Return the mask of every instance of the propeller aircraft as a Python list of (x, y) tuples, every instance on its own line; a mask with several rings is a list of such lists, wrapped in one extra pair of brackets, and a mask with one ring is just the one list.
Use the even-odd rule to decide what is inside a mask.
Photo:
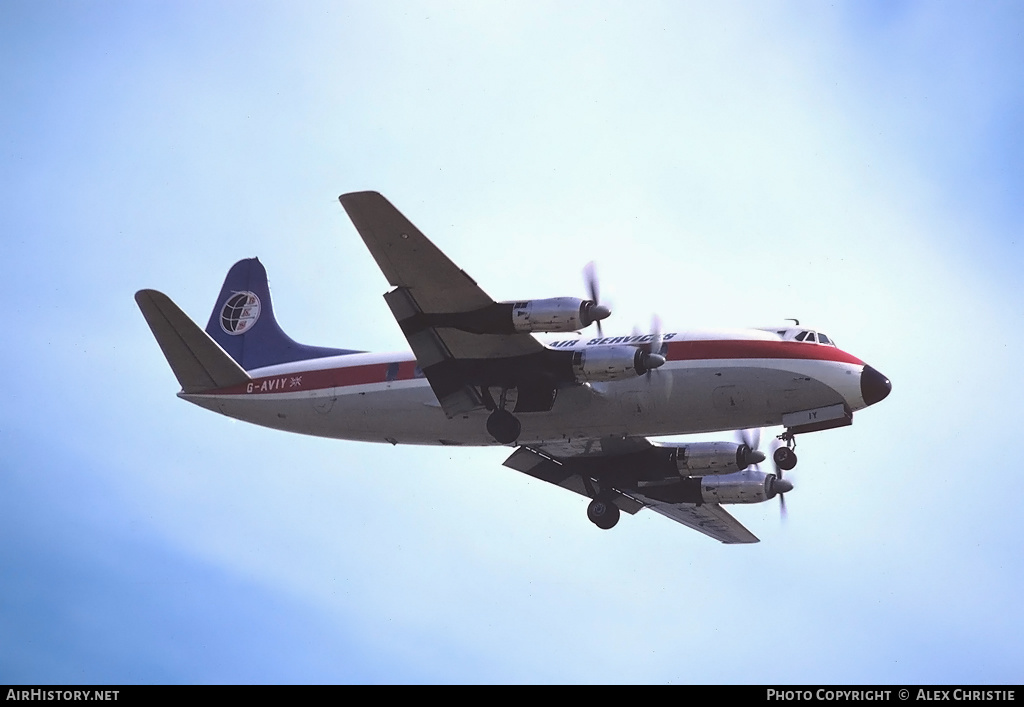
[[(287, 336), (275, 320), (265, 267), (255, 258), (241, 260), (230, 269), (204, 331), (165, 295), (155, 290), (141, 290), (134, 297), (179, 383), (183, 400), (230, 417), (276, 429), (331, 438), (397, 444), (515, 447), (503, 465), (587, 497), (587, 517), (602, 530), (615, 526), (621, 514), (650, 509), (724, 543), (751, 543), (759, 540), (722, 506), (769, 501), (794, 489), (783, 473), (796, 467), (795, 436), (850, 425), (855, 412), (881, 401), (891, 392), (890, 381), (870, 365), (837, 347), (827, 334), (798, 324), (758, 329), (663, 331), (657, 318), (650, 333), (605, 337), (602, 324), (612, 313), (599, 299), (599, 284), (592, 264), (585, 269), (587, 299), (568, 296), (497, 303), (378, 192), (344, 193), (339, 200), (392, 288), (384, 297), (413, 353), (376, 353), (299, 344)], [(666, 442), (653, 437), (737, 431), (736, 442)], [(760, 428), (783, 426), (770, 451), (775, 473), (761, 471)], [(595, 324), (596, 337), (579, 333)]]

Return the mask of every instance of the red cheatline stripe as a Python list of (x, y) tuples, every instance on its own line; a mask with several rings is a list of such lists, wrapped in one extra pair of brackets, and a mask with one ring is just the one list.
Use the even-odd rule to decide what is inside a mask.
[[(255, 393), (278, 393), (297, 392), (329, 388), (381, 383), (386, 381), (388, 367), (393, 364), (380, 363), (301, 372), (256, 378), (252, 382), (207, 392), (207, 394), (226, 395), (233, 395)], [(394, 380), (409, 380), (415, 377), (416, 361), (411, 360), (398, 363), (398, 370)]]
[[(698, 341), (667, 341), (667, 360), (675, 361), (766, 359), (817, 360), (863, 365), (861, 360), (835, 347), (796, 342), (750, 340), (702, 340)], [(242, 395), (252, 393), (276, 393), (297, 392), (386, 382), (387, 367), (393, 364), (381, 363), (336, 368), (256, 378), (251, 383), (210, 391), (204, 394), (221, 395)], [(410, 380), (415, 377), (416, 361), (410, 360), (399, 363), (395, 381)]]
[(790, 359), (832, 361), (859, 365), (863, 365), (863, 361), (837, 348), (829, 346), (787, 341), (741, 340), (700, 340), (696, 341), (668, 341), (667, 359), (671, 361), (737, 359)]

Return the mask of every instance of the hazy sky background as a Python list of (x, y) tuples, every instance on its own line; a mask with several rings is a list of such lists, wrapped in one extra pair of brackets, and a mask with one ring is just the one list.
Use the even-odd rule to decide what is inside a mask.
[[(4, 333), (0, 361), (0, 682), (317, 682), (1020, 683), (1024, 664), (1020, 468), (1024, 143), (1024, 10), (1017, 2), (484, 3), (8, 2), (0, 3), (0, 297)], [(853, 427), (803, 437), (785, 526), (774, 502), (732, 509), (763, 542), (730, 548), (646, 511), (603, 533), (586, 521), (584, 499), (501, 467), (508, 450), (396, 447), (312, 439), (233, 422), (174, 398), (178, 387), (131, 296), (142, 287), (160, 288), (204, 326), (230, 264), (256, 254), (268, 268), (281, 326), (304, 343), (375, 350), (407, 348), (383, 300), (386, 283), (338, 203), (338, 193), (364, 189), (380, 190), (496, 299), (581, 295), (583, 264), (596, 259), (614, 314), (605, 330), (624, 333), (658, 313), (669, 327), (773, 325), (790, 316), (819, 328), (893, 379), (891, 398), (859, 414)]]

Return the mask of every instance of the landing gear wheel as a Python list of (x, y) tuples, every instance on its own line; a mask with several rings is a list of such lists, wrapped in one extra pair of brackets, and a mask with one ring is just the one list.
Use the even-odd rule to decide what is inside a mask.
[(501, 444), (509, 444), (515, 442), (519, 437), (521, 430), (521, 422), (511, 413), (504, 410), (495, 410), (488, 418), (486, 424), (487, 431), (495, 440)]
[(781, 469), (785, 471), (793, 470), (797, 463), (797, 457), (795, 453), (787, 447), (781, 447), (774, 452), (773, 459), (775, 464)]
[(609, 529), (615, 526), (619, 519), (620, 515), (620, 510), (612, 501), (604, 497), (598, 497), (589, 504), (587, 511), (588, 518), (598, 527), (605, 530)]

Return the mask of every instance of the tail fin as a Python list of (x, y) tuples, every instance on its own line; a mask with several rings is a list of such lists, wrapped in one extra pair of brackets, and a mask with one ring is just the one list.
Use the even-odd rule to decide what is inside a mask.
[(193, 393), (241, 384), (250, 380), (246, 372), (233, 360), (176, 305), (164, 294), (154, 290), (141, 290), (135, 294), (136, 301), (185, 393)]
[(358, 351), (302, 345), (296, 342), (285, 334), (274, 317), (266, 270), (257, 258), (238, 261), (228, 273), (206, 329), (207, 333), (246, 371), (267, 366), (294, 361), (354, 353)]

